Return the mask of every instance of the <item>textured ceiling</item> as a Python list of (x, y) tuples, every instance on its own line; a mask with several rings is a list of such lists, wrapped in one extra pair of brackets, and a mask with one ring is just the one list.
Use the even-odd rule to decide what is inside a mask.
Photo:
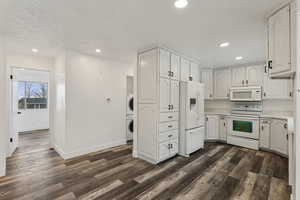
[[(15, 51), (24, 52), (30, 52), (31, 48), (36, 48), (40, 50), (39, 54), (54, 55), (59, 48), (67, 48), (76, 50), (93, 55), (96, 48), (102, 48), (102, 56), (126, 60), (134, 59), (137, 50), (157, 44), (164, 45), (197, 59), (202, 63), (203, 67), (234, 65), (243, 63), (263, 61), (265, 57), (266, 14), (286, 0), (190, 0), (187, 8), (179, 10), (173, 7), (174, 0), (0, 0), (0, 32), (8, 37), (8, 48)], [(227, 48), (222, 49), (218, 48), (218, 44), (224, 41), (229, 41), (231, 45)], [(244, 56), (244, 61), (234, 61), (235, 56)]]

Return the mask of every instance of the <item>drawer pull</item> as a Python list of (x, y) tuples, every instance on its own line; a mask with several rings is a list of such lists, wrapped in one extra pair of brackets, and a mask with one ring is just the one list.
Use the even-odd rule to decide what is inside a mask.
[(173, 135), (168, 135), (169, 138), (173, 137), (171, 136)]
[(174, 117), (172, 116), (168, 116), (169, 119), (172, 119)]
[(169, 124), (168, 128), (172, 128), (174, 126), (170, 125)]

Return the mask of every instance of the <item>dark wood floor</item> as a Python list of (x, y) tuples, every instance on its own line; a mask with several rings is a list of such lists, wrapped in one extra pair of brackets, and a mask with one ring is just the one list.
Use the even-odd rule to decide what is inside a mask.
[[(12, 157), (7, 160), (8, 176), (0, 179), (0, 200), (10, 199), (31, 200), (39, 199), (41, 200), (102, 199), (130, 200), (135, 199), (164, 199), (191, 200), (195, 199), (206, 200), (262, 200), (266, 199), (275, 200), (289, 200), (288, 185), (288, 159), (266, 152), (260, 152), (218, 143), (205, 144), (205, 150), (194, 153), (189, 159), (178, 156), (157, 166), (149, 164), (141, 160), (132, 158), (131, 153), (131, 145), (126, 145), (114, 148), (65, 161), (54, 151), (40, 146), (34, 141), (30, 147), (31, 140), (25, 137), (20, 139), (25, 143), (23, 147)], [(31, 136), (38, 139), (43, 143), (40, 136)]]

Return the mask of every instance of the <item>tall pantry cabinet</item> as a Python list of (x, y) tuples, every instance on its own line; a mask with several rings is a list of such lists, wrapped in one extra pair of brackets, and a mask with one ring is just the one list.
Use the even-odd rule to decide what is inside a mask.
[(161, 48), (155, 48), (150, 50), (145, 51), (138, 54), (138, 91), (137, 130), (137, 137), (138, 141), (137, 150), (138, 157), (151, 163), (156, 164), (173, 156), (178, 153), (179, 112), (179, 90), (180, 68), (180, 58), (179, 56)]

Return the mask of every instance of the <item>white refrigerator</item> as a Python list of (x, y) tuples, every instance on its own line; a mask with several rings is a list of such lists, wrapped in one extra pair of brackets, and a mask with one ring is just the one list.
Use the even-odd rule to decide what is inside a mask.
[(179, 154), (183, 156), (188, 157), (192, 153), (204, 147), (205, 129), (205, 124), (204, 101), (204, 84), (197, 82), (190, 81), (186, 82), (180, 82), (180, 123), (179, 146)]

